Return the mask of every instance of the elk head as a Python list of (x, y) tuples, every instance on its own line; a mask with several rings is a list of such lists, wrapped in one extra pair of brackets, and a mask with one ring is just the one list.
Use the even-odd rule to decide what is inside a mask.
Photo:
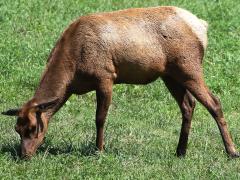
[(36, 103), (36, 101), (35, 100), (31, 100), (25, 104), (22, 108), (16, 109), (11, 109), (5, 112), (2, 112), (3, 115), (13, 116), (17, 116), (17, 122), (15, 126), (15, 128), (16, 132), (20, 135), (21, 141), (21, 156), (24, 158), (29, 158), (35, 153), (37, 149), (43, 142), (44, 137), (47, 130), (49, 118), (46, 112), (57, 103), (57, 99), (54, 100), (42, 103)]

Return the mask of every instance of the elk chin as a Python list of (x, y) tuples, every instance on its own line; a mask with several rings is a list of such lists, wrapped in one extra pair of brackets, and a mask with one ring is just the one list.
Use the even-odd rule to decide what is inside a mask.
[(41, 146), (43, 144), (43, 140), (44, 138), (42, 137), (37, 138), (29, 139), (31, 138), (25, 138), (21, 140), (21, 158), (24, 159), (31, 159), (31, 158), (36, 152), (39, 146)]

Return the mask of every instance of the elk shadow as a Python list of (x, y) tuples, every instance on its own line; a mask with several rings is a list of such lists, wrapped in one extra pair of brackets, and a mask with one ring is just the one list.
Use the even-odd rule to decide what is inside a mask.
[(53, 146), (51, 142), (49, 141), (47, 141), (38, 149), (37, 153), (41, 153), (53, 155), (70, 154), (81, 156), (93, 156), (97, 154), (97, 149), (95, 145), (95, 142), (91, 141), (86, 141), (78, 145), (74, 145), (71, 143), (67, 143), (55, 145)]
[[(54, 147), (50, 141), (46, 141), (43, 145), (39, 147), (36, 153), (36, 155), (39, 154), (46, 154), (55, 156), (65, 154), (72, 154), (80, 157), (83, 156), (96, 156), (97, 154), (97, 150), (95, 145), (95, 141), (85, 141), (78, 145), (74, 145), (71, 143), (62, 143), (58, 145), (54, 145)], [(17, 162), (17, 161), (21, 160), (21, 151), (20, 144), (18, 143), (11, 144), (9, 143), (10, 144), (5, 144), (1, 146), (0, 147), (0, 154), (9, 156), (12, 160)], [(48, 157), (47, 155), (46, 158)]]
[(20, 145), (17, 143), (13, 143), (15, 144), (5, 144), (1, 146), (0, 153), (3, 154), (9, 154), (12, 160), (14, 161), (18, 161), (20, 158), (20, 152), (21, 154)]

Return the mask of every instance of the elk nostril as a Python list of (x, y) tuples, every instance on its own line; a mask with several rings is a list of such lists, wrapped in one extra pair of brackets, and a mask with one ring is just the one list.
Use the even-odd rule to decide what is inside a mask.
[(22, 160), (30, 160), (32, 156), (29, 154), (22, 154), (21, 157)]

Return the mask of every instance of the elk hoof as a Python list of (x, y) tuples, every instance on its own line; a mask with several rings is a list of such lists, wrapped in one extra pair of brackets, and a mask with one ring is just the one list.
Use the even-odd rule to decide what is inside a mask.
[(186, 150), (182, 150), (178, 149), (177, 150), (175, 155), (178, 157), (185, 157), (186, 153)]

